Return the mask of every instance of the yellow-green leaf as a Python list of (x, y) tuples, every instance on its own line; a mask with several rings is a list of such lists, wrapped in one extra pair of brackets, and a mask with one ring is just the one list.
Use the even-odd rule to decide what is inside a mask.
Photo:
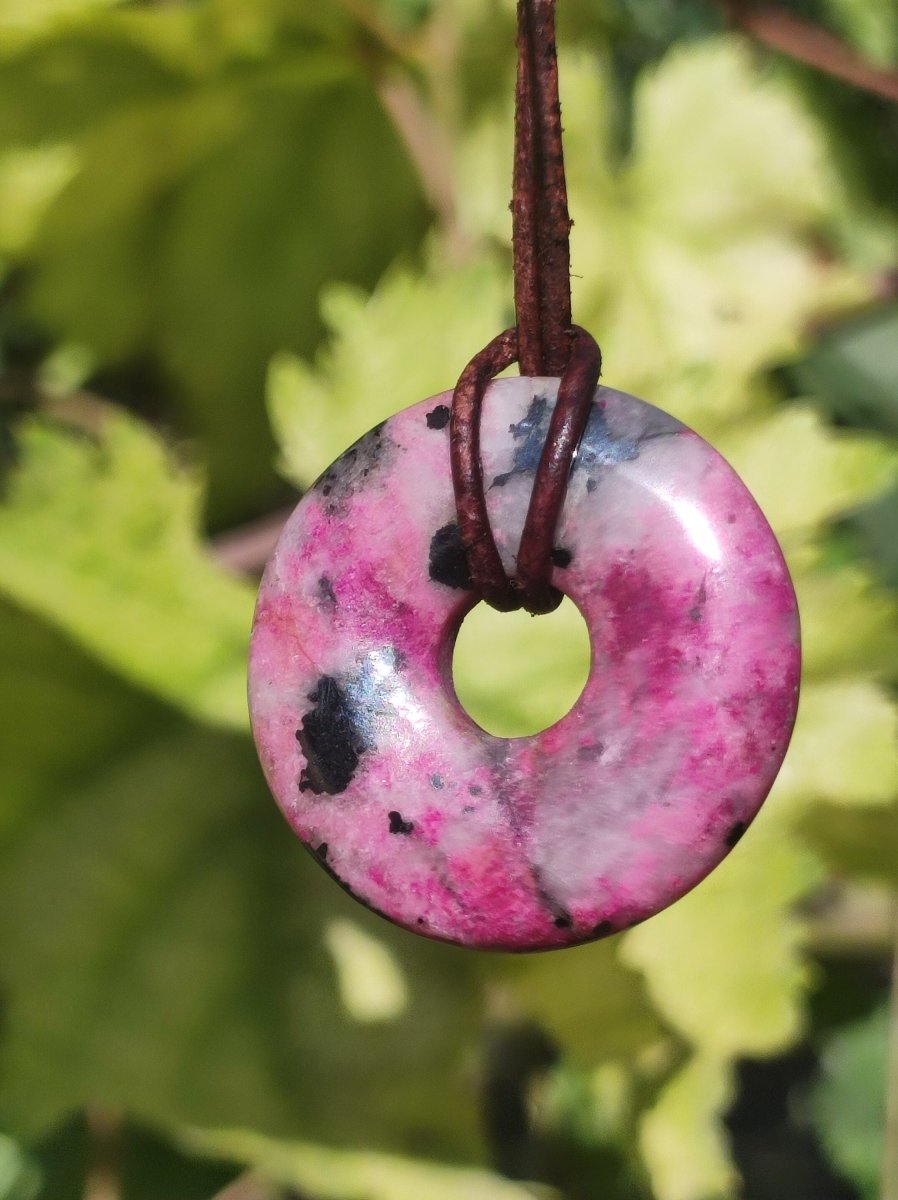
[(400, 266), (389, 272), (372, 295), (334, 284), (322, 296), (322, 316), (334, 336), (313, 368), (290, 355), (278, 355), (270, 368), (268, 393), (271, 418), (281, 449), (281, 469), (286, 476), (304, 488), (361, 434), (397, 410), (453, 387), (467, 361), (513, 319), (508, 307), (511, 288), (496, 264), (488, 259), (465, 269), (420, 275)]
[(846, 433), (827, 427), (814, 411), (804, 406), (790, 406), (758, 422), (740, 424), (719, 440), (718, 447), (747, 483), (777, 534), (784, 539), (812, 532), (824, 522), (870, 498), (895, 480), (898, 464), (895, 451), (880, 438)]
[(621, 939), (615, 937), (571, 950), (563, 955), (535, 956), (512, 960), (504, 967), (503, 974), (517, 1009), (524, 1018), (534, 1019), (556, 1039), (570, 1062), (582, 1068), (613, 1059), (631, 1060), (640, 1050), (664, 1037), (665, 1031), (653, 1009), (642, 978), (620, 956)]
[(640, 1149), (652, 1183), (656, 1200), (722, 1200), (737, 1194), (738, 1176), (730, 1161), (719, 1115), (733, 1097), (734, 1086), (731, 1069), (724, 1060), (711, 1055), (697, 1055), (680, 1068), (664, 1087), (655, 1103), (644, 1115), (640, 1124)]
[(323, 1200), (432, 1200), (532, 1200), (535, 1195), (550, 1200), (556, 1195), (555, 1190), (513, 1182), (484, 1170), (452, 1166), (360, 1150), (335, 1149), (305, 1142), (278, 1142), (253, 1133), (235, 1130), (216, 1132), (192, 1132), (185, 1136), (186, 1144), (192, 1149), (245, 1162), (263, 1177), (294, 1187)]
[(821, 799), (838, 804), (863, 805), (888, 803), (898, 795), (898, 712), (892, 699), (880, 685), (861, 677), (847, 677), (812, 683), (805, 687), (801, 698), (794, 736), (774, 791), (774, 798), (797, 800)]
[(159, 438), (139, 422), (111, 409), (102, 419), (95, 440), (34, 420), (22, 425), (18, 442), (19, 461), (7, 477), (7, 493), (0, 511), (0, 593), (55, 625), (124, 677), (206, 721), (238, 728), (246, 727), (245, 662), (253, 602), (252, 588), (216, 566), (200, 543), (198, 528), (202, 490), (197, 475), (175, 465)]
[(595, 57), (573, 56), (562, 63), (562, 77), (579, 101), (566, 119), (568, 139), (579, 150), (571, 182), (573, 272), (578, 319), (593, 328), (604, 346), (608, 381), (674, 409), (682, 418), (699, 424), (748, 409), (752, 373), (799, 349), (810, 318), (870, 294), (870, 285), (858, 273), (822, 260), (815, 245), (815, 229), (840, 208), (841, 196), (825, 152), (823, 135), (801, 102), (786, 86), (760, 75), (747, 47), (735, 38), (711, 38), (679, 46), (654, 69), (641, 74), (634, 93), (633, 149), (623, 165), (611, 158), (606, 134), (596, 132), (596, 115), (609, 109)]
[(802, 996), (809, 979), (809, 969), (800, 956), (802, 925), (791, 908), (822, 876), (818, 860), (795, 841), (774, 814), (765, 810), (726, 861), (701, 885), (676, 904), (625, 936), (623, 960), (644, 972), (647, 988), (660, 1015), (702, 1054), (722, 1059), (728, 1056), (771, 1053), (787, 1045), (802, 1027)]
[(893, 597), (875, 584), (869, 573), (855, 563), (843, 563), (836, 570), (820, 561), (820, 552), (806, 548), (789, 555), (801, 616), (804, 678), (867, 670), (878, 674), (893, 670), (898, 661), (898, 607)]

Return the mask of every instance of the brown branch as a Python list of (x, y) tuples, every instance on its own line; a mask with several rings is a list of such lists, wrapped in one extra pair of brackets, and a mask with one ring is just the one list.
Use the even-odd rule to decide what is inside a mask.
[(274, 1200), (278, 1197), (284, 1195), (283, 1190), (249, 1172), (240, 1176), (222, 1190), (216, 1193), (211, 1200)]
[(367, 34), (399, 60), (408, 60), (411, 56), (410, 52), (411, 48), (407, 40), (380, 18), (364, 0), (337, 0), (338, 6), (363, 29)]
[(259, 574), (273, 552), (281, 532), (290, 514), (290, 509), (283, 509), (214, 538), (210, 546), (212, 556), (224, 569), (243, 574)]
[(435, 83), (427, 46), (420, 36), (406, 36), (392, 29), (362, 0), (337, 0), (338, 5), (386, 52), (383, 59), (368, 63), (379, 100), (407, 152), (424, 194), (439, 221), (450, 261), (463, 262), (472, 250), (471, 239), (466, 236), (458, 219), (450, 133), (431, 104), (426, 101), (412, 75), (422, 73), (430, 75), (429, 83), (431, 93)]
[(85, 1110), (85, 1120), (89, 1152), (89, 1160), (83, 1193), (83, 1200), (121, 1200), (122, 1188), (121, 1168), (125, 1122), (120, 1110), (92, 1105)]
[(452, 149), (445, 130), (424, 102), (414, 83), (407, 77), (395, 75), (377, 82), (377, 91), (380, 101), (404, 144), (426, 197), (440, 221), (450, 258), (454, 261), (463, 261), (472, 247), (459, 223), (452, 163)]
[(793, 59), (858, 88), (893, 102), (898, 102), (898, 71), (873, 64), (858, 54), (837, 36), (776, 6), (756, 4), (746, 0), (720, 0), (720, 5), (733, 26), (768, 47)]

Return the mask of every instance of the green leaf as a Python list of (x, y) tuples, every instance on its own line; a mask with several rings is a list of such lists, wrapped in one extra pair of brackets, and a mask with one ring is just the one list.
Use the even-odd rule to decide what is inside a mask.
[(837, 877), (872, 879), (898, 889), (898, 806), (866, 808), (846, 807), (841, 804), (817, 804), (799, 820), (798, 827), (804, 841), (818, 853)]
[(849, 528), (857, 532), (865, 554), (875, 562), (877, 573), (884, 582), (894, 590), (898, 585), (898, 541), (893, 534), (898, 523), (898, 489), (892, 489), (887, 494), (863, 509), (851, 519)]
[(774, 799), (788, 799), (790, 803), (818, 799), (845, 805), (883, 805), (898, 797), (898, 712), (891, 696), (870, 680), (858, 677), (837, 678), (807, 685), (803, 690), (794, 736), (775, 788)]
[(481, 603), (466, 616), (457, 638), (452, 663), (453, 685), (463, 707), (476, 722), (498, 737), (520, 737), (539, 732), (564, 717), (580, 696), (589, 674), (591, 651), (587, 626), (574, 604), (566, 599), (554, 612), (535, 620), (523, 610), (513, 613), (499, 613)]
[(770, 1054), (789, 1044), (803, 1026), (802, 1001), (810, 970), (800, 956), (802, 925), (791, 912), (794, 903), (821, 880), (819, 862), (789, 835), (775, 815), (765, 808), (741, 843), (704, 883), (666, 911), (624, 936), (623, 958), (627, 964), (642, 971), (655, 1006), (661, 1017), (704, 1055), (723, 1062), (727, 1056)]
[(19, 0), (0, 0), (0, 35), (7, 37), (31, 37), (44, 33), (55, 24), (89, 16), (99, 10), (109, 9), (121, 4), (124, 0), (30, 0), (26, 5)]
[(286, 477), (304, 488), (354, 440), (397, 410), (453, 387), (467, 361), (513, 319), (505, 308), (511, 300), (508, 285), (497, 265), (489, 259), (464, 269), (417, 273), (405, 267), (393, 267), (370, 296), (344, 286), (331, 286), (322, 295), (322, 315), (333, 336), (312, 367), (285, 353), (274, 359), (269, 372), (269, 411), (282, 454), (281, 468)]
[(886, 66), (898, 63), (898, 11), (893, 4), (882, 4), (877, 0), (825, 0), (825, 7), (830, 10), (833, 19), (862, 54), (875, 62)]
[[(214, 1112), (239, 1102), (246, 1118), (269, 1123), (277, 1116), (259, 1046), (244, 1007), (209, 1023), (216, 1005), (239, 993), (242, 966), (235, 948), (240, 926), (234, 921), (241, 888), (221, 855), (228, 839), (240, 835), (236, 807), (246, 797), (247, 772), (230, 748), (213, 740), (175, 736), (141, 750), (92, 785), (71, 789), (62, 808), (33, 813), (4, 853), (3, 918), (0, 933), (6, 960), (9, 1032), (2, 1110), (13, 1126), (38, 1131), (89, 1097), (105, 1106), (126, 1106), (156, 1119)], [(197, 784), (214, 789), (219, 825), (217, 836), (209, 825), (210, 805), (191, 803)]]
[(8, 151), (0, 156), (0, 254), (11, 256), (23, 252), (35, 234), (44, 212), (77, 169), (77, 157), (70, 146), (62, 144)]
[[(4, 691), (0, 795), (13, 798), (0, 833), (0, 956), (5, 1018), (0, 1081), (0, 1118), (8, 1128), (34, 1137), (88, 1101), (156, 1123), (231, 1124), (401, 1152), (411, 1146), (451, 1158), (474, 1152), (475, 1101), (463, 1063), (480, 1008), (479, 960), (412, 937), (359, 908), (302, 852), (266, 792), (247, 739), (192, 729), (163, 707), (129, 690), (52, 634), (20, 615), (8, 614), (0, 625), (1, 677), (24, 682)], [(366, 1020), (344, 1007), (345, 982), (325, 939), (341, 923), (349, 922), (391, 959), (408, 992), (404, 1007), (369, 1019), (377, 978), (369, 979)], [(366, 994), (356, 963), (355, 996)]]
[(36, 145), (66, 141), (101, 124), (110, 116), (143, 102), (174, 96), (182, 92), (183, 82), (171, 67), (132, 38), (110, 36), (109, 31), (96, 28), (70, 29), (64, 26), (32, 44), (8, 44), (0, 63), (0, 142), (8, 146)]
[[(356, 81), (304, 91), (305, 65), (299, 63), (281, 85), (268, 84), (240, 99), (246, 111), (241, 135), (228, 152), (210, 159), (179, 191), (159, 253), (161, 288), (157, 310), (162, 361), (184, 387), (196, 428), (205, 435), (219, 487), (233, 498), (245, 487), (254, 463), (271, 468), (271, 446), (262, 404), (267, 366), (274, 353), (285, 349), (308, 354), (319, 339), (318, 294), (334, 278), (369, 287), (397, 253), (417, 245), (425, 222), (417, 184), (396, 138), (369, 87)], [(231, 434), (234, 421), (240, 421), (241, 437)]]
[(534, 1019), (557, 1041), (569, 1062), (580, 1067), (594, 1066), (611, 1059), (632, 1060), (639, 1051), (663, 1038), (666, 1030), (653, 1009), (642, 979), (621, 956), (621, 939), (614, 938), (570, 950), (563, 955), (535, 956), (509, 962), (501, 968), (509, 993), (522, 1016)]
[(786, 376), (796, 390), (816, 396), (827, 412), (845, 422), (894, 434), (898, 433), (898, 307), (892, 305), (878, 311), (836, 326), (824, 332), (807, 356), (787, 369)]
[(252, 608), (252, 589), (213, 565), (198, 539), (201, 490), (197, 476), (173, 465), (161, 441), (142, 424), (112, 410), (103, 416), (95, 441), (35, 420), (23, 425), (18, 442), (20, 462), (10, 471), (0, 525), (0, 593), (54, 623), (126, 678), (208, 721), (238, 728), (246, 727), (244, 665)]
[(821, 1077), (812, 1096), (811, 1111), (825, 1148), (834, 1163), (854, 1184), (863, 1200), (876, 1200), (880, 1195), (880, 1181), (885, 1121), (886, 1068), (889, 1019), (887, 1007), (882, 1007), (864, 1020), (841, 1031), (831, 1038), (821, 1056)]
[(790, 90), (759, 74), (746, 47), (734, 38), (711, 38), (675, 47), (656, 68), (642, 72), (635, 88), (633, 149), (619, 168), (594, 133), (594, 113), (608, 110), (592, 58), (562, 64), (566, 84), (580, 100), (565, 121), (581, 164), (572, 178), (571, 207), (575, 222), (572, 238), (575, 304), (581, 322), (594, 328), (604, 347), (608, 381), (671, 409), (701, 430), (750, 407), (753, 373), (796, 351), (813, 316), (869, 294), (869, 284), (840, 264), (825, 265), (816, 249), (814, 231), (841, 200), (826, 157), (823, 134)]
[(49, 37), (0, 64), (0, 142), (39, 144), (70, 139), (81, 169), (49, 206), (28, 250), (27, 314), (65, 339), (88, 346), (100, 364), (149, 363), (162, 376), (166, 409), (186, 433), (204, 438), (211, 462), (213, 524), (233, 522), (276, 502), (281, 492), (271, 471), (272, 445), (259, 400), (269, 359), (280, 348), (310, 354), (320, 336), (317, 293), (334, 277), (369, 287), (398, 252), (416, 247), (427, 221), (420, 186), (369, 78), (359, 68), (356, 42), (331, 8), (309, 18), (266, 17), (257, 45), (245, 46), (235, 31), (242, 21), (223, 7), (202, 5), (188, 19), (176, 20), (161, 9)]
[(845, 562), (835, 569), (826, 563), (824, 554), (818, 549), (804, 549), (790, 554), (790, 564), (798, 597), (802, 631), (803, 675), (805, 679), (849, 672), (868, 671), (879, 674), (891, 671), (898, 662), (898, 611), (894, 597), (876, 585), (868, 573), (855, 563)]
[(334, 962), (343, 1007), (358, 1023), (376, 1023), (392, 1021), (404, 1015), (409, 1005), (409, 987), (395, 957), (382, 940), (367, 932), (354, 921), (338, 917), (326, 925), (324, 940)]
[[(820, 134), (784, 89), (760, 83), (745, 45), (735, 38), (721, 38), (673, 48), (659, 68), (642, 73), (637, 89), (632, 182), (638, 193), (653, 197), (659, 226), (672, 225), (696, 237), (719, 236), (721, 228), (750, 229), (753, 224), (774, 219), (798, 226), (826, 211), (828, 177)], [(708, 178), (710, 163), (715, 188), (703, 195), (695, 181)], [(712, 95), (718, 103), (707, 104)]]
[(718, 1116), (732, 1101), (734, 1089), (732, 1073), (726, 1062), (711, 1055), (699, 1055), (688, 1061), (663, 1088), (657, 1100), (641, 1119), (640, 1147), (653, 1187), (656, 1200), (722, 1200), (739, 1194), (738, 1176), (730, 1162), (728, 1150)]
[(0, 1133), (0, 1200), (38, 1200), (41, 1182), (40, 1173), (36, 1164), (14, 1140)]
[(61, 786), (76, 787), (95, 772), (97, 763), (108, 761), (160, 728), (168, 720), (164, 708), (148, 698), (116, 688), (109, 675), (80, 653), (61, 635), (0, 600), (0, 650), (5, 686), (0, 691), (0, 764), (3, 804), (0, 808), (0, 843), (16, 835), (17, 828)]
[(880, 439), (831, 429), (808, 407), (790, 406), (756, 423), (740, 424), (718, 439), (718, 448), (744, 479), (779, 537), (787, 539), (813, 532), (823, 523), (870, 498), (895, 480), (898, 461), (894, 450)]
[(229, 1155), (244, 1162), (264, 1177), (292, 1186), (323, 1200), (419, 1200), (422, 1196), (432, 1200), (529, 1200), (536, 1195), (551, 1200), (556, 1194), (552, 1189), (520, 1184), (482, 1170), (463, 1168), (363, 1151), (337, 1150), (306, 1143), (276, 1142), (248, 1132), (226, 1131), (219, 1133), (192, 1133), (185, 1138), (188, 1145), (215, 1153)]
[(623, 960), (641, 971), (658, 1015), (687, 1041), (695, 1054), (672, 1077), (642, 1123), (641, 1148), (659, 1200), (720, 1200), (733, 1194), (733, 1175), (724, 1147), (720, 1116), (731, 1095), (731, 1059), (771, 1054), (793, 1043), (804, 1024), (804, 995), (812, 974), (801, 954), (803, 927), (792, 909), (823, 877), (819, 861), (788, 832), (781, 819), (767, 808), (729, 857), (706, 881), (673, 906), (624, 936)]

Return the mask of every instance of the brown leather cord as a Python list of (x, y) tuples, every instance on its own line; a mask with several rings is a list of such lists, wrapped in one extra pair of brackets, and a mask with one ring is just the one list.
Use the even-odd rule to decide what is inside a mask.
[[(555, 38), (555, 0), (519, 0), (514, 177), (512, 205), (516, 327), (499, 335), (467, 365), (454, 392), (450, 430), (451, 460), (459, 527), (473, 585), (487, 603), (503, 612), (523, 607), (534, 614), (550, 612), (560, 603), (561, 594), (549, 584), (554, 536), (576, 450), (587, 422), (601, 366), (601, 353), (589, 333), (571, 324), (569, 219), (564, 169)], [(480, 456), (480, 411), (488, 383), (515, 360), (525, 376), (561, 376), (559, 393), (535, 479), (513, 578), (507, 577), (489, 524)]]
[(555, 0), (518, 0), (518, 64), (515, 111), (515, 142), (512, 208), (516, 322), (519, 336), (521, 374), (531, 376), (560, 376), (568, 360), (571, 319), (570, 262), (569, 237), (571, 226), (567, 203), (555, 34)]
[(486, 602), (500, 611), (511, 611), (521, 607), (521, 602), (505, 572), (489, 522), (484, 489), (480, 449), (480, 418), (482, 402), (487, 385), (499, 373), (518, 359), (518, 334), (514, 327), (499, 335), (474, 357), (464, 370), (455, 389), (450, 417), (450, 453), (460, 534), (467, 553), (469, 572), (475, 588)]
[(601, 368), (601, 352), (592, 335), (574, 325), (569, 360), (562, 376), (543, 451), (539, 462), (517, 557), (516, 587), (521, 590), (523, 606), (533, 614), (552, 612), (560, 604), (561, 594), (549, 584), (555, 534), (576, 452), (588, 421)]

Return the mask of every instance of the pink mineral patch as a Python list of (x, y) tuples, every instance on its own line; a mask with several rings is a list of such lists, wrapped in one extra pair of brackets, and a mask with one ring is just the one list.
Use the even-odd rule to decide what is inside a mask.
[[(407, 409), (361, 439), (326, 471), (293, 512), (262, 582), (253, 633), (249, 685), (253, 729), (266, 778), (290, 824), (323, 865), (367, 905), (410, 930), (467, 946), (522, 951), (564, 946), (607, 935), (658, 912), (698, 883), (738, 841), (769, 792), (788, 745), (797, 704), (800, 665), (799, 630), (794, 592), (779, 547), (761, 512), (735, 473), (709, 445), (663, 412), (631, 396), (601, 387), (574, 466), (555, 544), (562, 550), (552, 581), (578, 604), (591, 633), (592, 673), (576, 706), (556, 726), (530, 738), (500, 739), (480, 730), (459, 706), (451, 682), (451, 648), (462, 619), (474, 603), (454, 515), (444, 394)], [(557, 391), (557, 379), (498, 380), (488, 391), (482, 422), (482, 453), (491, 519), (506, 567), (512, 570), (536, 465)]]

